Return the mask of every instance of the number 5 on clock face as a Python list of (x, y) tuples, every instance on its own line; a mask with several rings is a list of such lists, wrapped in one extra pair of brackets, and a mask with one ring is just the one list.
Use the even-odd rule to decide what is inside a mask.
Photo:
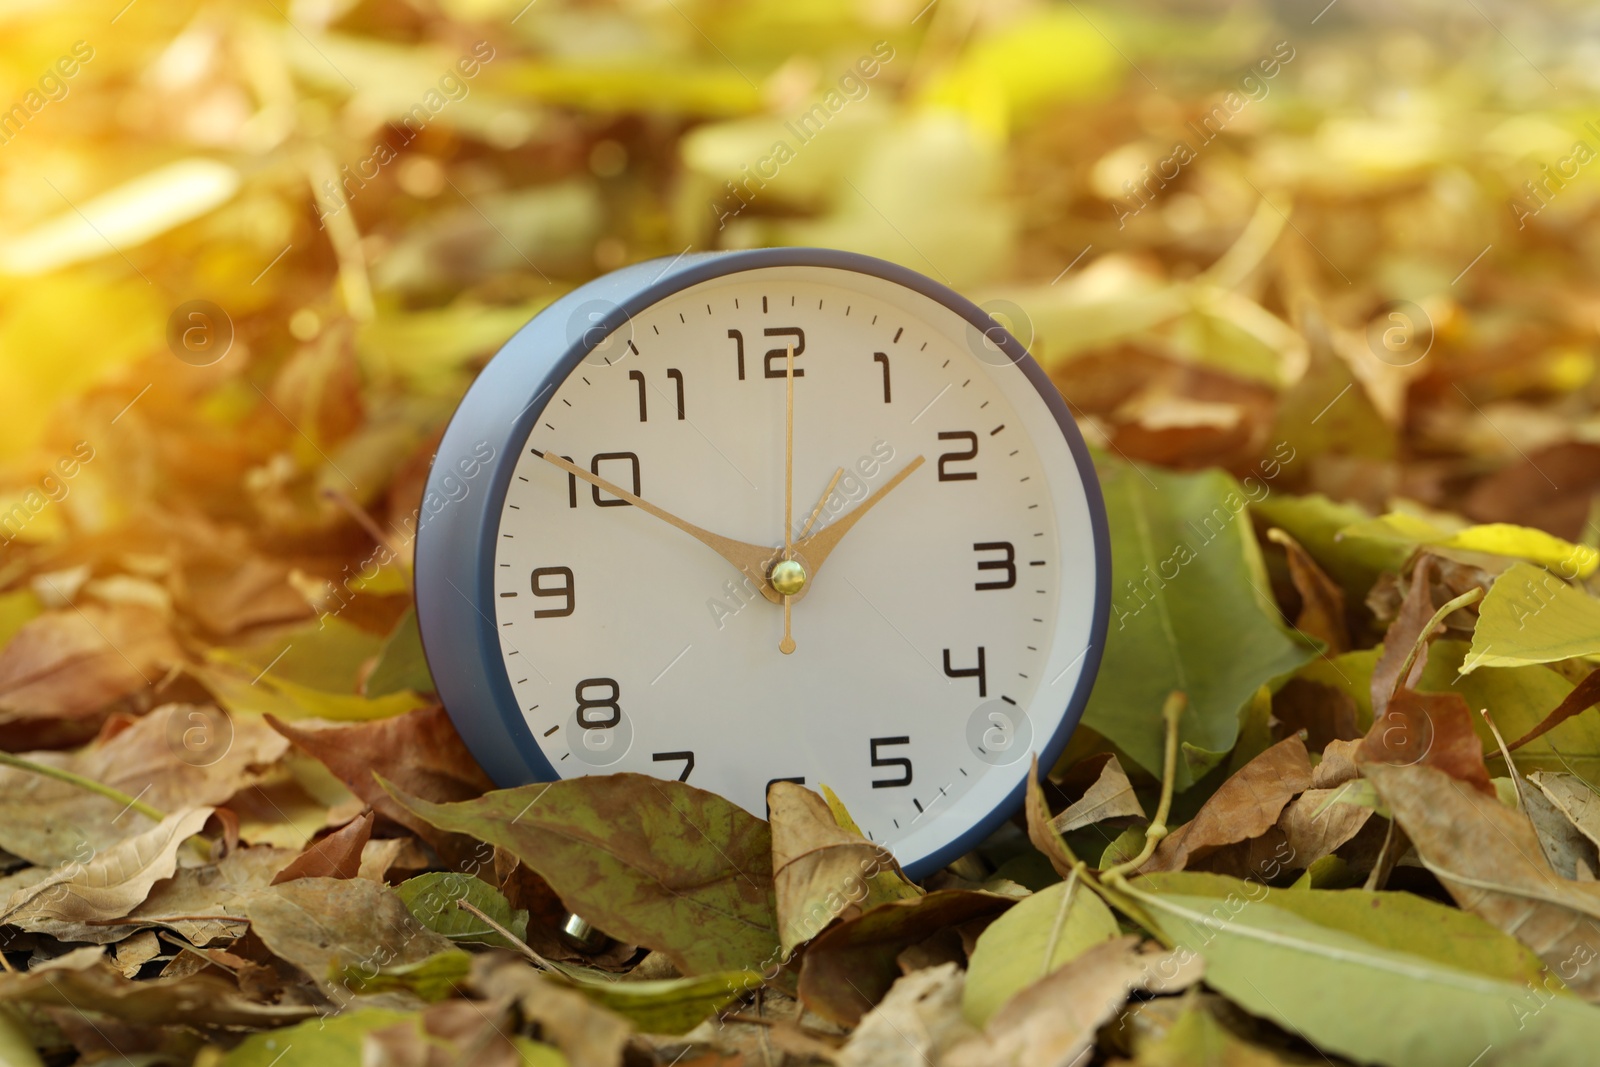
[(418, 539), (418, 605), (424, 641), (442, 699), (480, 762), (501, 783), (630, 771), (713, 790), (763, 816), (768, 783), (782, 779), (835, 789), (869, 837), (888, 845), (912, 874), (924, 873), (969, 848), (1015, 809), (1031, 755), (1048, 767), (1082, 712), (1099, 658), (1108, 604), (1109, 558), (1099, 489), (1080, 437), (1054, 388), (1017, 341), (971, 304), (933, 281), (883, 262), (826, 250), (781, 249), (691, 257), (627, 268), (559, 300), (507, 344), (470, 390), (441, 444), (429, 488), (460, 476), (459, 456), (492, 454), (479, 477), (424, 520)]

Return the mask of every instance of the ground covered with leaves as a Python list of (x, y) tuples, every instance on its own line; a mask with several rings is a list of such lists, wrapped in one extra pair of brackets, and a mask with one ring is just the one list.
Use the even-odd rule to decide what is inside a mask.
[[(117, 1), (0, 8), (0, 181), (0, 1056), (7, 1064), (437, 1064), (1240, 1065), (1342, 1062), (1465, 1067), (1590, 1062), (1600, 1044), (1600, 562), (1596, 264), (1593, 16), (1558, 5), (1329, 4), (615, 3), (385, 0), (217, 5)], [(496, 346), (549, 301), (596, 274), (642, 258), (773, 243), (839, 246), (894, 259), (968, 293), (1027, 342), (1060, 387), (1096, 453), (1113, 536), (1114, 601), (1104, 664), (1082, 727), (1011, 823), (959, 863), (914, 886), (827, 791), (775, 785), (766, 821), (686, 784), (622, 774), (495, 792), (434, 700), (410, 602), (410, 562), (428, 462), (453, 405)], [(573, 910), (607, 936), (563, 932)]]

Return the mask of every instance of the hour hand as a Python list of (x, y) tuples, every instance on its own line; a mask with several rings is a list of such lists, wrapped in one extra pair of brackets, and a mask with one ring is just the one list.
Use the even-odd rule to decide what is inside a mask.
[(764, 590), (768, 588), (766, 565), (774, 554), (771, 548), (739, 541), (713, 533), (672, 514), (610, 481), (581, 468), (553, 452), (533, 450), (535, 455), (572, 475), (624, 500), (643, 511), (687, 533), (720, 555)]

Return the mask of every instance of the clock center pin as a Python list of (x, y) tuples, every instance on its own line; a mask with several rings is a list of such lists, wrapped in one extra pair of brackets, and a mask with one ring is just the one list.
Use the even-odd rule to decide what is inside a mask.
[(786, 559), (777, 563), (770, 572), (769, 579), (773, 589), (783, 596), (790, 596), (797, 594), (805, 587), (808, 577), (804, 567), (797, 559)]

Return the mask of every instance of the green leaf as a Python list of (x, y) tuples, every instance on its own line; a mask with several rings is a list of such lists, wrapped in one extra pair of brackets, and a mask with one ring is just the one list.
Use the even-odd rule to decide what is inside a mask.
[(374, 973), (368, 974), (368, 965), (360, 963), (349, 964), (335, 963), (330, 969), (328, 977), (331, 982), (341, 983), (355, 994), (374, 994), (400, 991), (411, 992), (427, 1003), (437, 1002), (459, 992), (459, 987), (469, 974), (472, 958), (465, 950), (450, 949), (412, 963), (380, 968)]
[(385, 641), (376, 663), (365, 684), (365, 694), (372, 698), (385, 696), (399, 691), (436, 692), (435, 685), (428, 667), (421, 642), (415, 608), (409, 608)]
[(1116, 918), (1103, 901), (1081, 881), (1057, 883), (1025, 899), (1000, 916), (979, 936), (970, 958), (961, 1007), (968, 1022), (981, 1029), (997, 1009), (1014, 994), (1075, 958), (1094, 944), (1117, 937), (1120, 932)]
[(1571, 658), (1600, 654), (1600, 601), (1573, 587), (1544, 568), (1522, 563), (1512, 567), (1498, 577), (1479, 606), (1479, 617), (1464, 673), (1486, 666), (1516, 666), (1554, 662)]
[(529, 913), (525, 910), (512, 911), (505, 897), (497, 889), (478, 878), (459, 872), (430, 872), (407, 880), (394, 888), (394, 892), (422, 925), (454, 942), (480, 943), (513, 949), (518, 947), (470, 912), (458, 907), (456, 901), (463, 899), (509, 930), (519, 939), (525, 939)]
[(1206, 982), (1252, 1014), (1266, 1017), (1323, 1049), (1354, 1060), (1406, 1067), (1454, 1067), (1479, 1061), (1492, 1049), (1491, 1063), (1587, 1063), (1600, 1039), (1600, 1010), (1569, 996), (1551, 996), (1542, 985), (1531, 991), (1525, 984), (1493, 979), (1390, 948), (1309, 921), (1270, 903), (1249, 903), (1225, 920), (1212, 915), (1218, 902), (1212, 897), (1133, 892), (1167, 938), (1205, 958)]
[(682, 783), (622, 772), (501, 790), (461, 803), (434, 804), (408, 794), (382, 778), (377, 779), (401, 804), (432, 825), (506, 848), (545, 880), (568, 907), (614, 937), (659, 950), (684, 974), (765, 968), (778, 957), (768, 825), (719, 796)]
[(1240, 710), (1260, 686), (1299, 667), (1314, 654), (1287, 634), (1270, 599), (1242, 488), (1224, 471), (1178, 474), (1112, 460), (1098, 462), (1112, 536), (1113, 573), (1111, 618), (1103, 663), (1083, 721), (1152, 773), (1160, 775), (1164, 740), (1161, 706), (1170, 691), (1183, 690), (1189, 699), (1180, 733), (1189, 760), (1179, 762), (1177, 788), (1186, 788), (1231, 749), (1237, 737)]
[(709, 1016), (735, 1002), (763, 983), (762, 975), (755, 971), (725, 971), (696, 976), (654, 980), (619, 980), (613, 976), (599, 977), (603, 972), (557, 964), (558, 975), (548, 977), (556, 981), (563, 979), (594, 1002), (628, 1019), (641, 1031), (656, 1034), (682, 1034), (692, 1029)]
[(1145, 875), (1134, 886), (1165, 894), (1179, 894), (1232, 902), (1229, 908), (1220, 912), (1213, 906), (1208, 911), (1226, 918), (1236, 909), (1265, 903), (1330, 929), (1358, 937), (1382, 948), (1419, 956), (1438, 964), (1509, 982), (1541, 982), (1545, 967), (1529, 948), (1476, 915), (1405, 892), (1375, 892), (1364, 890), (1272, 889), (1262, 884), (1213, 873), (1181, 871)]
[(410, 1017), (407, 1013), (375, 1008), (363, 1008), (320, 1019), (313, 1019), (293, 1027), (253, 1034), (244, 1040), (221, 1060), (221, 1067), (359, 1067), (362, 1063), (362, 1041), (366, 1033), (398, 1023)]

